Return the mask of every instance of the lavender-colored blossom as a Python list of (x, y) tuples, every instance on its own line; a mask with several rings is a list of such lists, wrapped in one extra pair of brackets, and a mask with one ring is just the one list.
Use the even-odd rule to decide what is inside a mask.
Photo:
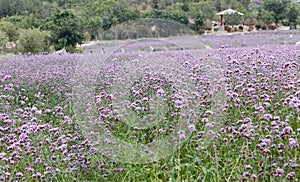
[[(293, 37), (288, 33), (279, 31), (273, 32), (264, 31), (242, 35), (218, 36), (203, 36), (213, 47), (209, 52), (189, 49), (195, 56), (180, 55), (182, 51), (161, 50), (149, 53), (145, 50), (150, 47), (144, 43), (131, 44), (121, 52), (116, 51), (105, 61), (100, 61), (99, 54), (35, 56), (28, 58), (18, 56), (0, 61), (0, 109), (0, 149), (0, 176), (4, 176), (6, 181), (19, 180), (27, 181), (34, 180), (48, 181), (55, 178), (55, 174), (64, 172), (68, 175), (59, 175), (60, 179), (66, 176), (76, 179), (81, 172), (97, 169), (98, 173), (91, 172), (98, 180), (104, 175), (109, 182), (114, 177), (110, 173), (125, 171), (123, 163), (105, 165), (108, 159), (116, 157), (115, 151), (119, 152), (113, 137), (117, 134), (120, 140), (135, 142), (146, 148), (147, 154), (158, 157), (155, 150), (147, 148), (153, 144), (161, 144), (159, 140), (167, 135), (179, 135), (179, 139), (188, 139), (186, 131), (195, 132), (197, 128), (201, 129), (196, 138), (187, 142), (189, 153), (202, 155), (204, 151), (218, 166), (219, 160), (224, 158), (224, 163), (229, 162), (224, 172), (233, 171), (232, 176), (241, 176), (241, 182), (251, 176), (252, 180), (267, 179), (282, 175), (288, 180), (295, 180), (298, 173), (289, 170), (298, 170), (297, 161), (290, 161), (297, 153), (300, 129), (296, 128), (299, 121), (300, 105), (299, 76), (299, 48), (288, 44), (295, 44), (295, 40), (299, 40), (299, 33), (293, 31)], [(79, 66), (84, 65), (81, 58), (97, 62), (93, 67), (100, 72), (94, 92), (84, 93), (85, 98), (94, 95), (95, 109), (88, 105), (87, 111), (82, 111), (84, 115), (94, 111), (99, 122), (90, 121), (93, 117), (87, 119), (90, 131), (83, 132), (85, 126), (79, 126), (81, 119), (80, 113), (73, 114), (73, 97), (77, 90), (70, 91), (77, 86), (75, 77), (81, 75), (73, 71)], [(244, 165), (241, 174), (236, 174), (234, 162), (229, 160), (232, 153), (237, 153), (250, 164)], [(151, 125), (157, 120), (157, 126), (145, 130), (142, 126), (121, 128), (127, 121), (132, 122), (130, 111), (134, 113), (141, 125), (145, 123)], [(217, 91), (224, 91), (226, 95), (225, 102), (219, 103)], [(184, 123), (187, 128), (176, 133), (182, 122), (192, 118), (196, 121)], [(150, 41), (151, 46), (169, 47), (156, 41)], [(274, 42), (282, 40), (287, 45), (273, 46)], [(215, 71), (209, 71), (220, 66), (222, 73), (214, 75)], [(195, 169), (201, 165), (205, 165), (205, 160), (194, 163)], [(94, 70), (86, 68), (83, 75), (87, 76)], [(97, 127), (104, 129), (101, 134), (97, 133)], [(181, 148), (181, 154), (186, 153), (186, 148)], [(170, 170), (173, 166), (163, 167), (162, 169)], [(164, 145), (173, 146), (168, 140)], [(237, 149), (243, 145), (241, 154)], [(182, 179), (187, 176), (182, 170)], [(205, 147), (208, 141), (212, 147)], [(182, 159), (182, 166), (188, 160)], [(285, 177), (283, 169), (288, 173)], [(151, 58), (150, 65), (147, 56)], [(199, 146), (206, 149), (201, 151)], [(214, 109), (215, 103), (219, 107)], [(255, 171), (258, 175), (250, 173)], [(265, 44), (265, 47), (257, 44)], [(21, 174), (15, 173), (21, 170)]]
[(60, 169), (56, 168), (55, 171), (56, 174), (59, 174), (60, 173)]
[(165, 91), (162, 89), (158, 89), (157, 92), (157, 97), (163, 97), (165, 95)]
[(94, 153), (98, 151), (96, 148), (92, 148), (90, 149), (92, 153)]
[(299, 146), (298, 141), (297, 140), (293, 138), (289, 138), (289, 146), (293, 149), (300, 147)]
[(188, 126), (189, 131), (192, 132), (196, 131), (195, 125), (193, 124), (192, 124)]
[(256, 174), (252, 174), (251, 176), (252, 180), (256, 180), (257, 179), (257, 175)]
[(28, 172), (34, 172), (34, 169), (32, 168), (25, 168), (25, 171)]
[(19, 172), (18, 173), (17, 171), (16, 176), (20, 178), (21, 177), (23, 176), (23, 173)]
[(252, 169), (251, 165), (246, 165), (244, 166), (245, 170), (251, 170)]
[(293, 168), (298, 168), (300, 166), (298, 164), (294, 163), (292, 163), (291, 166)]
[(185, 139), (186, 137), (185, 131), (184, 130), (180, 130), (179, 132), (178, 130), (179, 138), (180, 139)]
[(5, 152), (1, 152), (0, 155), (0, 159), (1, 159), (7, 154)]
[(203, 118), (202, 121), (203, 123), (207, 123), (208, 122), (208, 118)]
[(180, 100), (175, 100), (174, 104), (175, 108), (181, 108), (183, 104), (184, 103)]
[(296, 175), (295, 172), (291, 172), (287, 174), (286, 178), (289, 180), (293, 180), (294, 179)]
[(293, 132), (293, 130), (290, 126), (286, 126), (282, 131), (282, 134), (285, 135), (289, 134), (289, 133)]
[(250, 175), (250, 173), (248, 172), (244, 172), (243, 175), (245, 177), (249, 177)]
[(284, 172), (284, 170), (280, 168), (278, 168), (277, 167), (276, 172), (278, 176), (282, 176), (282, 175)]

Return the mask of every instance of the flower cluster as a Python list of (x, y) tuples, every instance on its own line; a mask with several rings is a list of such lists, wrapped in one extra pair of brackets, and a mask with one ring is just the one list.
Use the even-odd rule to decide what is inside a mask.
[[(63, 55), (34, 56), (25, 58), (17, 57), (1, 60), (0, 65), (0, 180), (9, 181), (56, 181), (145, 181), (149, 180), (160, 181), (187, 179), (194, 181), (207, 181), (218, 178), (222, 181), (276, 181), (295, 180), (300, 178), (299, 166), (300, 110), (300, 50), (291, 44), (300, 34), (296, 32), (270, 32), (230, 37), (208, 37), (204, 38), (215, 48), (210, 50), (193, 48), (187, 51), (173, 44), (158, 40), (134, 42), (119, 48), (103, 62), (98, 53)], [(266, 37), (264, 46), (256, 46), (261, 42), (251, 43), (253, 35), (258, 42)], [(234, 45), (235, 41), (244, 42), (250, 43), (241, 48)], [(90, 85), (86, 80), (92, 73), (96, 74)], [(285, 45), (274, 45), (274, 41), (281, 38)], [(89, 104), (82, 104), (86, 98), (92, 98)], [(74, 100), (77, 93), (82, 93), (80, 99)], [(221, 42), (228, 45), (218, 49)], [(76, 88), (81, 88), (84, 92), (76, 92)], [(190, 41), (186, 38), (180, 41)], [(141, 164), (146, 161), (151, 164)]]

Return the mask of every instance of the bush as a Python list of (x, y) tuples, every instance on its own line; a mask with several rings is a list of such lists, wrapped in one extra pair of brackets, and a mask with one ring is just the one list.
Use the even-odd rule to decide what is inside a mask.
[(232, 32), (233, 31), (231, 27), (227, 25), (224, 27), (224, 30), (228, 32)]
[(24, 29), (20, 31), (19, 40), (19, 51), (23, 53), (32, 53), (34, 54), (43, 52), (47, 49), (45, 43), (45, 38), (48, 32), (40, 31), (40, 29)]
[(240, 31), (243, 31), (243, 27), (244, 28), (241, 24), (238, 28)]
[(198, 32), (200, 35), (205, 33), (205, 30), (203, 29), (199, 29)]
[(114, 39), (114, 35), (109, 33), (108, 33), (104, 35), (104, 40), (113, 40)]
[(266, 25), (262, 25), (261, 28), (263, 30), (267, 30), (267, 26)]
[(261, 24), (256, 24), (255, 26), (256, 30), (262, 29), (261, 28)]
[(296, 29), (297, 28), (295, 24), (290, 24), (289, 27), (290, 30)]
[(3, 31), (0, 30), (0, 49), (1, 49), (5, 48), (6, 44), (9, 40), (9, 38), (7, 34)]
[(249, 26), (248, 30), (249, 32), (254, 30), (254, 26)]
[(216, 32), (220, 29), (218, 28), (215, 28), (213, 29), (215, 33)]
[(75, 53), (83, 53), (84, 51), (85, 50), (81, 47), (77, 47), (75, 50)]
[(209, 26), (207, 26), (203, 29), (210, 31), (213, 29)]
[(44, 26), (44, 28), (50, 31), (50, 35), (48, 39), (49, 43), (50, 43), (54, 46), (56, 50), (62, 49), (64, 47), (68, 47), (71, 49), (75, 48), (77, 44), (81, 44), (85, 37), (82, 28), (79, 17), (71, 10), (60, 10), (56, 9), (58, 10), (52, 12), (51, 16), (47, 19), (47, 21)]
[(17, 40), (18, 36), (18, 31), (15, 25), (9, 22), (3, 21), (1, 21), (0, 24), (0, 30), (1, 30), (6, 33), (9, 38), (9, 41), (12, 42)]
[(226, 29), (228, 33), (232, 32), (232, 28), (230, 27), (229, 27)]
[(273, 30), (277, 29), (276, 25), (270, 25), (268, 26), (269, 30)]
[(257, 22), (257, 20), (252, 16), (246, 16), (245, 18), (244, 25), (249, 26), (254, 26)]
[(226, 32), (229, 27), (228, 25), (227, 25), (226, 26), (225, 24), (224, 29)]
[(90, 36), (89, 32), (86, 32), (84, 33), (85, 41), (90, 41), (91, 40), (91, 36)]
[(76, 53), (76, 48), (74, 47), (75, 46), (69, 45), (65, 47), (66, 51), (69, 53)]
[(284, 26), (289, 26), (291, 24), (287, 21), (281, 21), (281, 24)]

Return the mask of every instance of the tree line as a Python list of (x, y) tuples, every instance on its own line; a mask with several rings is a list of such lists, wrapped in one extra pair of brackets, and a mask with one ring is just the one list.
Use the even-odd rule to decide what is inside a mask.
[(146, 18), (156, 18), (174, 20), (198, 32), (211, 28), (211, 21), (220, 19), (215, 13), (228, 8), (232, 8), (245, 14), (244, 19), (236, 18), (229, 19), (227, 23), (238, 24), (242, 24), (246, 22), (253, 22), (248, 24), (267, 25), (273, 24), (294, 25), (300, 24), (300, 5), (294, 0), (207, 0), (13, 0), (0, 0), (0, 51), (10, 51), (7, 47), (7, 42), (15, 42), (17, 46), (17, 51), (24, 53), (37, 53), (57, 50), (65, 48), (70, 52), (75, 52), (76, 45), (88, 40), (101, 39), (107, 39), (112, 37), (105, 37), (100, 33), (108, 30), (112, 27), (123, 23), (129, 21)]

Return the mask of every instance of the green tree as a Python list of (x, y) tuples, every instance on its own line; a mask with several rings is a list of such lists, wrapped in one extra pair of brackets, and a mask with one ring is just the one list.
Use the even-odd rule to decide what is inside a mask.
[(152, 11), (151, 17), (153, 18), (157, 18), (168, 19), (176, 21), (182, 24), (188, 25), (189, 21), (187, 12), (183, 11), (182, 8), (183, 3), (176, 3), (171, 6), (170, 6), (163, 10), (156, 10), (156, 9)]
[(2, 22), (3, 21), (9, 22), (15, 25), (16, 29), (22, 29), (37, 28), (41, 26), (43, 21), (40, 19), (38, 19), (32, 14), (28, 15), (16, 15), (8, 17), (2, 18)]
[(51, 32), (49, 39), (50, 43), (54, 46), (56, 50), (61, 49), (64, 47), (66, 48), (68, 52), (72, 52), (75, 48), (77, 44), (81, 44), (84, 39), (84, 35), (81, 24), (80, 23), (80, 19), (70, 10), (57, 10), (57, 11), (53, 13), (46, 23), (45, 28)]
[(26, 15), (33, 14), (35, 17), (40, 18), (44, 18), (48, 16), (49, 16), (49, 10), (51, 10), (51, 6), (56, 4), (53, 1), (52, 4), (46, 1), (38, 0), (1, 0), (0, 3), (0, 18), (2, 17), (18, 15), (23, 15), (28, 16)]
[(246, 10), (247, 8), (248, 10), (251, 0), (240, 0), (240, 2)]
[(188, 16), (187, 13), (181, 10), (169, 11), (167, 9), (167, 13), (166, 14), (168, 19), (171, 19), (180, 23), (187, 25), (189, 22)]
[(33, 29), (23, 29), (20, 31), (19, 40), (19, 44), (18, 49), (19, 47), (20, 52), (25, 53), (32, 53), (34, 54), (39, 53), (45, 51), (46, 47), (45, 42), (45, 38), (47, 34), (47, 32), (40, 31), (40, 29), (35, 28)]
[(85, 4), (82, 8), (81, 16), (86, 17), (94, 17), (96, 16), (101, 17), (106, 16), (112, 14), (112, 13), (116, 7), (118, 7), (117, 1), (115, 0), (95, 0), (95, 1)]
[(92, 16), (94, 17), (80, 17), (82, 18), (82, 22), (84, 22), (83, 26), (86, 32), (88, 32), (91, 37), (91, 39), (96, 39), (97, 41), (100, 37), (99, 36), (99, 32), (100, 32), (103, 25), (103, 19), (101, 17), (97, 16)]
[(13, 23), (6, 21), (1, 21), (0, 24), (0, 30), (1, 30), (7, 34), (9, 38), (9, 41), (16, 41), (18, 37), (18, 32), (16, 27)]
[(214, 0), (213, 2), (213, 6), (215, 7), (218, 12), (222, 11), (229, 8), (236, 9), (240, 7), (241, 5), (241, 3), (237, 0)]
[(115, 0), (96, 0), (85, 4), (80, 12), (80, 16), (82, 20), (85, 31), (88, 31), (92, 38), (94, 38), (98, 39), (99, 37), (99, 32), (104, 29), (105, 30), (109, 29), (113, 24), (113, 20), (112, 18), (117, 16), (113, 15), (114, 8), (118, 7), (117, 1)]
[(111, 13), (106, 13), (104, 17), (103, 16), (103, 21), (102, 28), (105, 30), (107, 30), (113, 26), (124, 22), (136, 19), (140, 17), (140, 15), (139, 11), (126, 8), (118, 7), (114, 7), (116, 8), (113, 8)]
[(199, 30), (204, 28), (205, 24), (205, 19), (203, 15), (202, 14), (198, 14), (196, 18), (194, 19), (194, 23), (195, 22), (193, 27), (191, 28), (198, 32)]
[(273, 17), (274, 17), (275, 23), (277, 26), (279, 22), (285, 18), (286, 12), (290, 3), (290, 0), (265, 0), (263, 4), (263, 8), (268, 11), (271, 12)]
[(297, 12), (295, 7), (291, 7), (291, 8), (288, 13), (288, 17), (289, 23), (295, 23), (297, 19), (298, 15), (298, 12)]
[(292, 3), (287, 14), (287, 18), (289, 22), (289, 24), (294, 24), (296, 27), (297, 23), (297, 19), (300, 14), (300, 8), (298, 4)]
[(5, 47), (6, 43), (9, 41), (9, 37), (8, 36), (4, 31), (0, 30), (0, 49), (4, 49), (2, 48)]
[(215, 7), (210, 3), (209, 2), (205, 2), (201, 1), (202, 2), (197, 2), (189, 3), (189, 10), (188, 14), (190, 17), (191, 18), (196, 18), (200, 13), (204, 19), (211, 19), (209, 20), (215, 19), (216, 15), (217, 12)]
[(275, 19), (272, 12), (270, 12), (264, 9), (259, 9), (258, 13), (257, 18), (259, 21), (268, 25), (269, 25), (275, 22)]
[(8, 16), (16, 15), (16, 14), (24, 11), (24, 7), (25, 5), (24, 0), (1, 0), (0, 3), (0, 18)]

